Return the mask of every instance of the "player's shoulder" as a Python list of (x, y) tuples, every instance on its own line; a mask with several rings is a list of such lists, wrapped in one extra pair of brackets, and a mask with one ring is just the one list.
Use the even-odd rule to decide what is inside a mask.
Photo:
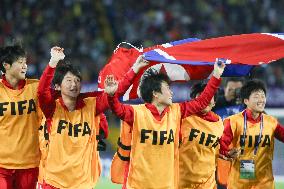
[(79, 95), (81, 96), (77, 99), (83, 100), (85, 103), (89, 104), (87, 103), (91, 103), (96, 102), (97, 98), (96, 96), (87, 96), (83, 94), (84, 95)]
[(146, 108), (146, 105), (144, 104), (132, 104), (134, 105), (130, 105), (135, 109), (139, 109)]
[(243, 118), (243, 111), (238, 113), (237, 113), (227, 117), (229, 119), (236, 119)]
[(267, 119), (273, 122), (278, 122), (277, 118), (271, 115), (264, 113), (263, 114), (263, 118), (266, 119)]
[(234, 114), (225, 118), (223, 122), (225, 123), (229, 122), (231, 124), (237, 123), (243, 120), (243, 112), (238, 112), (240, 113)]
[(39, 80), (37, 79), (26, 79), (26, 84), (29, 85), (38, 85), (39, 84)]
[(172, 103), (169, 107), (171, 108), (180, 109), (180, 103)]

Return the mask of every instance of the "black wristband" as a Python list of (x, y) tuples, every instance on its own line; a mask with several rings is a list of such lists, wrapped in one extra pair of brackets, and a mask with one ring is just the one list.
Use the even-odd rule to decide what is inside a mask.
[(121, 155), (117, 149), (117, 154), (119, 158), (123, 161), (130, 161), (130, 157), (126, 157)]
[(131, 146), (127, 146), (121, 143), (120, 138), (119, 136), (118, 140), (117, 145), (118, 143), (118, 146), (124, 150), (131, 150)]

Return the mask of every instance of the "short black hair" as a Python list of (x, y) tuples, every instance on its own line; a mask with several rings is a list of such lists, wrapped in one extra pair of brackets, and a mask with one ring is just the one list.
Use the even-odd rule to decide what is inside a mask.
[(228, 77), (227, 79), (226, 77), (225, 86), (227, 86), (228, 82), (241, 82), (243, 85), (245, 80), (243, 79), (245, 78), (239, 77)]
[(13, 46), (9, 46), (1, 47), (0, 50), (0, 68), (3, 73), (7, 72), (6, 71), (3, 64), (6, 63), (10, 64), (11, 65), (20, 58), (22, 57), (26, 57), (26, 52), (22, 46), (18, 45), (11, 45)]
[[(207, 85), (203, 82), (200, 82), (195, 84), (191, 87), (190, 94), (190, 98), (192, 99), (196, 98), (198, 94), (201, 94), (204, 90), (206, 86)], [(214, 97), (215, 103), (217, 99), (217, 93), (215, 93)]]
[(78, 67), (66, 61), (60, 60), (57, 65), (56, 68), (54, 76), (52, 82), (52, 83), (55, 87), (56, 84), (61, 85), (63, 79), (65, 75), (69, 72), (76, 76), (82, 80), (81, 72), (80, 71)]
[(244, 99), (249, 99), (250, 96), (253, 92), (261, 90), (265, 93), (266, 96), (266, 89), (265, 85), (262, 81), (257, 79), (252, 79), (254, 80), (250, 80), (245, 83), (241, 89), (241, 93), (240, 91), (242, 102), (244, 102)]
[(170, 84), (170, 80), (168, 76), (166, 74), (162, 73), (158, 73), (158, 71), (152, 68), (151, 68), (146, 71), (145, 72), (141, 79), (139, 88), (142, 99), (147, 103), (151, 103), (153, 99), (153, 92), (161, 92), (162, 81), (163, 82), (167, 82), (165, 83)]

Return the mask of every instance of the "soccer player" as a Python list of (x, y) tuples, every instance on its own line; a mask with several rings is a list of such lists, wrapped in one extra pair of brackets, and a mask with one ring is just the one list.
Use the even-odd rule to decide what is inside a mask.
[[(45, 117), (42, 121), (42, 123), (39, 129), (39, 138), (41, 157), (39, 167), (39, 174), (37, 184), (37, 189), (43, 189), (44, 185), (43, 186), (44, 180), (44, 172), (48, 150), (49, 134), (47, 128), (47, 123), (45, 119)], [(100, 134), (96, 136), (97, 138), (97, 140), (101, 141), (107, 137), (108, 132), (105, 131), (108, 129), (108, 123), (106, 117), (102, 112), (101, 114), (97, 115), (100, 117), (99, 126), (100, 130), (99, 132)], [(103, 151), (104, 149), (99, 148), (99, 145), (97, 149), (99, 151)], [(85, 93), (85, 95), (90, 96), (91, 96), (91, 94)], [(101, 135), (103, 132), (103, 136)]]
[(17, 45), (13, 45), (0, 48), (0, 68), (3, 74), (0, 83), (0, 189), (35, 189), (38, 175), (38, 167), (40, 159), (39, 143), (38, 138), (38, 130), (41, 121), (42, 115), (38, 105), (38, 98), (36, 94), (38, 86), (38, 80), (30, 79), (26, 79), (27, 66), (26, 59), (26, 52), (21, 46)]
[[(56, 47), (51, 48), (51, 59), (40, 80), (38, 93), (40, 105), (47, 121), (47, 126), (49, 133), (49, 147), (45, 165), (44, 188), (79, 188), (86, 189), (94, 187), (100, 173), (100, 169), (99, 155), (97, 151), (97, 142), (96, 137), (99, 133), (99, 114), (108, 108), (107, 95), (103, 93), (98, 93), (96, 97), (92, 96), (88, 97), (80, 95), (81, 83), (81, 74), (74, 66), (63, 61), (58, 64), (65, 56), (62, 48)], [(142, 62), (140, 56), (136, 62), (119, 85), (119, 94), (123, 94), (127, 90), (139, 69), (147, 65), (147, 62)], [(51, 83), (53, 84), (56, 90), (60, 91), (61, 95), (57, 100), (52, 94)]]
[(207, 106), (217, 90), (221, 80), (220, 77), (223, 72), (225, 65), (219, 66), (215, 63), (213, 74), (207, 86), (200, 96), (193, 100), (188, 102), (178, 103), (172, 103), (172, 92), (169, 87), (169, 79), (166, 75), (157, 73), (150, 68), (144, 75), (139, 86), (141, 97), (147, 104), (135, 105), (124, 105), (120, 103), (115, 93), (117, 89), (117, 84), (112, 76), (107, 77), (105, 81), (105, 92), (109, 94), (109, 103), (111, 108), (116, 115), (132, 127), (132, 141), (129, 171), (126, 184), (128, 189), (135, 188), (161, 188), (170, 189), (178, 187), (178, 146), (179, 142), (178, 137), (180, 129), (180, 123), (182, 119), (198, 112), (199, 112)]
[(249, 80), (241, 89), (241, 97), (243, 102), (246, 106), (246, 109), (242, 112), (231, 116), (224, 120), (224, 132), (220, 142), (220, 152), (221, 154), (230, 158), (228, 152), (230, 143), (236, 149), (241, 148), (240, 155), (233, 161), (228, 180), (228, 189), (234, 189), (242, 188), (251, 189), (270, 189), (275, 188), (272, 167), (272, 163), (274, 147), (274, 137), (284, 143), (284, 129), (277, 120), (277, 119), (272, 116), (265, 114), (264, 110), (266, 102), (266, 89), (262, 81), (256, 80)]
[[(216, 161), (219, 154), (219, 139), (221, 138), (224, 128), (222, 120), (218, 115), (211, 111), (215, 104), (216, 94), (211, 100), (208, 106), (199, 112), (193, 115), (191, 115), (183, 119), (181, 125), (181, 141), (179, 151), (179, 189), (215, 189), (216, 187), (215, 175), (216, 165)], [(196, 83), (191, 89), (190, 97), (193, 99), (198, 97), (207, 85), (200, 83)]]

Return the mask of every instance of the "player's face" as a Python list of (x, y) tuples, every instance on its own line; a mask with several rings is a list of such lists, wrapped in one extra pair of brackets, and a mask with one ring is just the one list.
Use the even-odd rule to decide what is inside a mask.
[(27, 70), (26, 58), (25, 57), (21, 57), (16, 60), (16, 61), (11, 64), (13, 65), (6, 64), (5, 67), (6, 71), (5, 75), (8, 76), (9, 76), (15, 79), (20, 80), (25, 79)]
[(60, 88), (62, 96), (67, 96), (73, 98), (77, 98), (80, 93), (81, 87), (81, 82), (80, 78), (76, 76), (70, 72), (67, 72), (67, 73), (64, 77), (61, 84)]
[(172, 96), (173, 94), (169, 86), (166, 81), (165, 83), (164, 80), (161, 85), (161, 93), (156, 93), (158, 103), (164, 105), (168, 106), (172, 104)]
[(244, 102), (250, 110), (256, 113), (260, 113), (264, 111), (265, 106), (266, 102), (266, 96), (263, 90), (258, 90), (253, 92), (252, 92), (250, 96), (249, 95), (249, 99), (244, 99)]

